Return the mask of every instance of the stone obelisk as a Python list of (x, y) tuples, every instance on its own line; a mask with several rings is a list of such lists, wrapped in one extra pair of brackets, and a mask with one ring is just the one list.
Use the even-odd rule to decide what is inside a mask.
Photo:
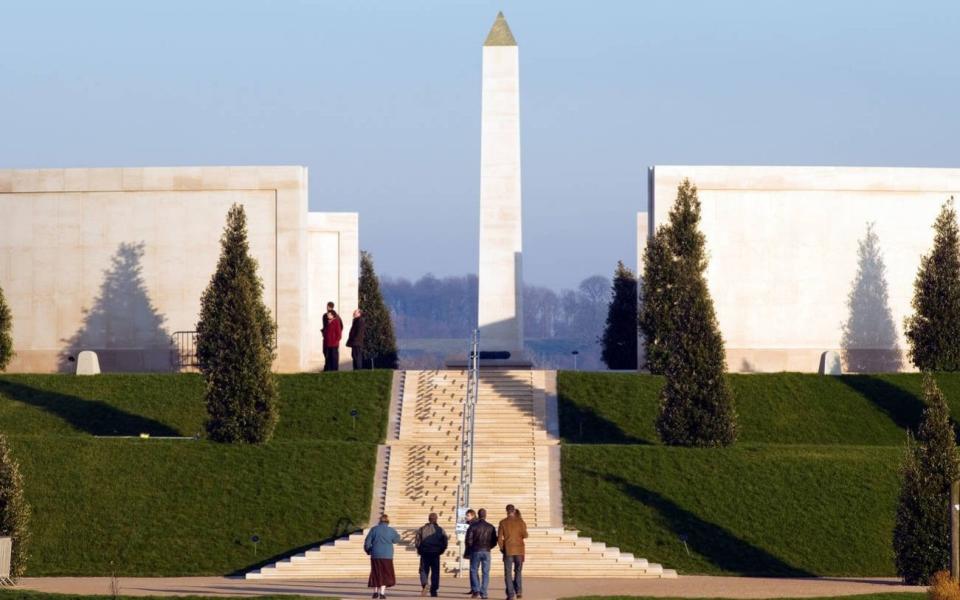
[(522, 260), (520, 141), (518, 46), (501, 11), (497, 16), (483, 46), (482, 73), (480, 215), (479, 278), (479, 301), (478, 320), (481, 350), (488, 352), (510, 352), (510, 362), (523, 361), (522, 308)]

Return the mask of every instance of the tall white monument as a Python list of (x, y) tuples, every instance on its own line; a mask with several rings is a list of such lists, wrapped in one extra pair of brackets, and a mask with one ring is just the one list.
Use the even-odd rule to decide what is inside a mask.
[(522, 360), (523, 345), (522, 326), (522, 260), (519, 82), (518, 47), (503, 14), (499, 13), (483, 45), (481, 151), (479, 280), (479, 304), (478, 319), (481, 351), (509, 352), (511, 361)]

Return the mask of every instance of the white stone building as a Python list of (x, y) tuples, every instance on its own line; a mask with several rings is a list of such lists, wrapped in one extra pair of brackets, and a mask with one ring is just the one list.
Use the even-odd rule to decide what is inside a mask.
[[(860, 371), (887, 370), (899, 360), (899, 369), (910, 370), (903, 333), (904, 319), (910, 314), (913, 285), (922, 256), (931, 249), (933, 238), (932, 224), (946, 199), (960, 194), (960, 169), (801, 167), (659, 166), (649, 169), (649, 210), (638, 215), (638, 264), (642, 266), (643, 247), (655, 228), (666, 222), (680, 182), (687, 177), (697, 186), (702, 207), (702, 225), (709, 257), (707, 277), (727, 351), (727, 366), (730, 371), (817, 371), (822, 352), (839, 351), (850, 369), (849, 355), (859, 355)], [(848, 299), (863, 263), (857, 251), (866, 243), (868, 224), (885, 265), (885, 280), (889, 294), (887, 306), (850, 308)], [(879, 276), (876, 281), (861, 280), (866, 287), (879, 283)]]
[[(195, 331), (201, 296), (216, 266), (227, 209), (235, 202), (244, 205), (248, 219), (250, 248), (264, 283), (264, 299), (278, 325), (276, 371), (287, 372), (319, 369), (323, 362), (320, 322), (327, 301), (334, 301), (348, 331), (357, 301), (359, 258), (357, 213), (308, 213), (307, 168), (297, 166), (270, 167), (209, 167), (0, 170), (0, 282), (13, 314), (13, 335), (16, 354), (8, 372), (51, 372), (72, 370), (72, 361), (80, 350), (96, 350), (103, 371), (167, 371), (176, 364), (176, 333)], [(350, 366), (349, 351), (341, 351), (341, 369)]]

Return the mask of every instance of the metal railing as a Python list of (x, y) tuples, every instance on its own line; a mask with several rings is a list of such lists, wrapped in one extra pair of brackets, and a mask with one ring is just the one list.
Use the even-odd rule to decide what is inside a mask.
[(466, 525), (465, 514), (470, 505), (470, 489), (473, 477), (473, 464), (475, 420), (475, 413), (479, 392), (479, 330), (474, 330), (468, 355), (468, 378), (462, 419), (461, 436), (460, 475), (457, 490), (456, 515), (457, 540), (460, 547), (459, 557), (458, 576), (463, 573), (463, 554)]
[(197, 331), (177, 331), (172, 334), (172, 354), (171, 358), (172, 366), (177, 370), (181, 370), (187, 368), (198, 368), (197, 353)]
[[(177, 331), (170, 335), (172, 347), (171, 354), (171, 366), (176, 370), (181, 370), (191, 368), (199, 368), (199, 364), (197, 356), (197, 331)], [(278, 346), (278, 331), (275, 326), (274, 330), (271, 350), (276, 350)]]

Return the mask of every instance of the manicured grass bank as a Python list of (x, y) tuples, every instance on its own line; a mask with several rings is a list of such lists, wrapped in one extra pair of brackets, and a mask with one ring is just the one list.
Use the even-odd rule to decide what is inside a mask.
[(816, 575), (892, 575), (893, 569), (890, 541), (897, 486), (896, 467), (902, 454), (897, 448), (800, 446), (760, 446), (710, 450), (614, 445), (572, 445), (564, 447), (562, 467), (565, 521), (586, 535), (685, 573), (809, 576)]
[[(115, 569), (118, 575), (191, 575), (231, 573), (269, 557), (355, 529), (367, 520), (375, 460), (375, 445), (346, 442), (287, 442), (258, 447), (222, 445), (205, 442), (152, 440), (104, 440), (73, 438), (14, 437), (11, 443), (20, 460), (28, 497), (33, 509), (33, 549), (28, 575), (104, 575)], [(261, 538), (256, 554), (251, 538), (254, 534)]]
[[(924, 405), (920, 395), (921, 376), (914, 374), (830, 377), (800, 374), (730, 375), (742, 432), (736, 447), (725, 449), (685, 449), (660, 446), (653, 427), (662, 378), (635, 374), (562, 372), (559, 376), (558, 389), (563, 455), (564, 522), (590, 536), (685, 573), (822, 576), (894, 576), (891, 542), (900, 463), (907, 429), (917, 425)], [(937, 378), (956, 415), (960, 415), (960, 375), (941, 374)]]
[[(93, 377), (78, 377), (59, 375), (0, 375), (0, 429), (8, 434), (45, 435), (87, 434), (108, 436), (150, 434), (156, 436), (192, 436), (202, 431), (205, 414), (202, 377), (195, 374), (112, 374)], [(275, 436), (276, 440), (310, 439), (346, 439), (376, 443), (384, 438), (392, 372), (374, 371), (284, 375), (278, 376), (280, 392), (280, 419)], [(359, 412), (355, 427), (350, 414), (352, 408)]]
[[(727, 377), (734, 394), (740, 425), (740, 443), (872, 445), (901, 445), (905, 439), (905, 428), (918, 424), (924, 406), (921, 396), (921, 376), (917, 374), (821, 376), (813, 374), (780, 373), (776, 374), (732, 374)], [(558, 387), (561, 433), (564, 441), (574, 443), (613, 443), (658, 444), (654, 427), (659, 391), (663, 383), (662, 377), (623, 373), (560, 372), (558, 376)], [(937, 380), (955, 415), (960, 416), (960, 374), (937, 374)]]
[[(280, 422), (273, 442), (263, 446), (222, 445), (200, 440), (161, 440), (159, 435), (192, 435), (203, 428), (202, 380), (194, 375), (116, 375), (85, 378), (62, 376), (0, 376), (0, 428), (8, 433), (23, 473), (27, 497), (33, 508), (33, 543), (27, 575), (189, 575), (233, 573), (277, 555), (358, 528), (368, 517), (377, 443), (384, 437), (391, 373), (373, 372), (281, 376)], [(152, 439), (99, 438), (94, 435), (137, 435), (150, 432)], [(355, 407), (360, 412), (355, 426), (349, 412)], [(256, 549), (250, 538), (261, 538)]]

